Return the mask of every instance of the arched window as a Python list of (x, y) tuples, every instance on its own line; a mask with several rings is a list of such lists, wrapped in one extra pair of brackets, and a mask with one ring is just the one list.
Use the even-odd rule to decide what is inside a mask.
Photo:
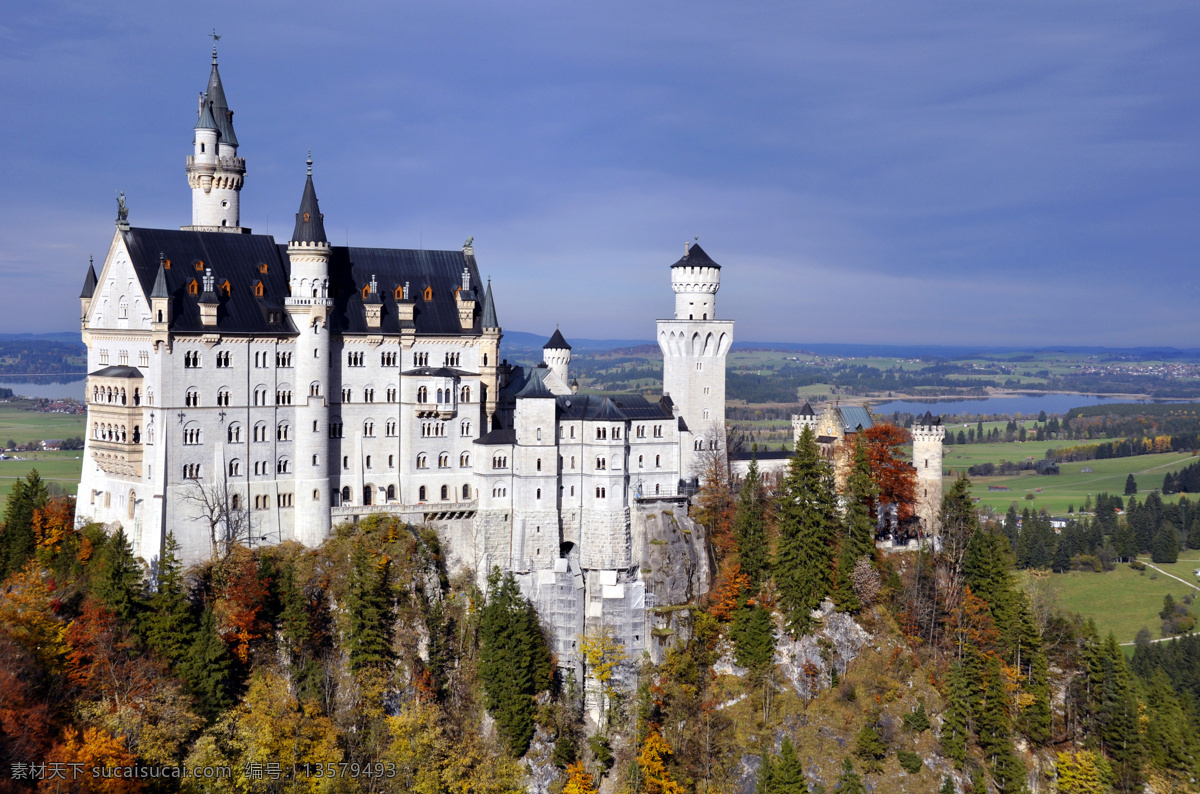
[(343, 504), (349, 504), (351, 501), (351, 490), (350, 486), (344, 486), (341, 491), (341, 499)]
[(388, 467), (390, 468), (394, 468), (394, 464), (395, 456), (393, 455), (389, 455), (388, 458)]
[(320, 501), (320, 494), (319, 489), (314, 489), (312, 493), (312, 497), (313, 501)]
[(388, 502), (395, 501), (396, 497), (396, 490), (394, 484), (388, 484), (386, 491), (386, 498)]
[(639, 455), (638, 460), (638, 468), (642, 468), (644, 464), (643, 458), (644, 457)]
[(233, 477), (237, 477), (241, 475), (241, 465), (239, 460), (235, 459), (229, 462), (229, 476)]
[(656, 454), (655, 459), (655, 467), (660, 469), (661, 465), (661, 456)]
[(289, 461), (286, 457), (282, 457), (277, 460), (277, 474), (284, 474), (290, 472), (290, 466)]
[(136, 502), (136, 491), (130, 490), (127, 501), (128, 511), (128, 516), (131, 520), (135, 516)]
[(373, 488), (370, 484), (363, 486), (363, 499), (362, 503), (364, 506), (372, 504), (372, 492)]
[(427, 457), (423, 452), (417, 456), (416, 463), (416, 468), (421, 469), (427, 468)]
[(425, 502), (427, 499), (427, 491), (425, 486), (420, 486), (418, 490), (418, 502)]
[(461, 390), (460, 397), (460, 401), (464, 403), (470, 402), (470, 393), (471, 391), (469, 386), (463, 386)]
[(539, 457), (536, 461), (536, 470), (540, 472), (541, 470), (542, 472), (542, 461)]
[(539, 487), (537, 490), (536, 488), (536, 499), (539, 500), (541, 499), (542, 491)]
[(460, 435), (463, 437), (469, 437), (471, 434), (471, 422), (468, 420), (463, 420), (460, 425)]
[(289, 440), (290, 430), (290, 425), (286, 422), (282, 422), (277, 425), (277, 441), (285, 441)]
[(460, 467), (465, 468), (470, 466), (470, 457), (469, 453), (464, 452), (460, 454)]
[(417, 403), (428, 403), (428, 390), (426, 386), (420, 386), (417, 391)]
[(449, 454), (444, 452), (439, 455), (438, 464), (440, 468), (449, 468)]
[(240, 495), (235, 493), (231, 497), (231, 507), (233, 511), (240, 511)]
[(464, 484), (462, 487), (462, 499), (466, 500), (470, 499), (471, 495), (471, 490), (469, 484)]
[(440, 498), (443, 500), (449, 500), (449, 491), (447, 485), (442, 485), (440, 491)]
[(433, 293), (431, 286), (427, 286), (424, 291), (423, 297), (426, 302), (432, 301)]

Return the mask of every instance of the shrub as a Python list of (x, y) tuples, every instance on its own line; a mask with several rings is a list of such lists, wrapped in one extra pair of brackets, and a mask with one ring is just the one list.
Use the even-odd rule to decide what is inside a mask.
[(1142, 562), (1136, 559), (1132, 559), (1129, 563), (1130, 568), (1137, 571), (1146, 571), (1146, 565)]
[(909, 731), (913, 733), (920, 733), (929, 729), (930, 725), (923, 701), (921, 701), (915, 710), (903, 716), (904, 727)]
[(897, 753), (897, 757), (901, 767), (910, 774), (917, 774), (923, 766), (923, 762), (920, 756), (910, 751), (901, 749)]

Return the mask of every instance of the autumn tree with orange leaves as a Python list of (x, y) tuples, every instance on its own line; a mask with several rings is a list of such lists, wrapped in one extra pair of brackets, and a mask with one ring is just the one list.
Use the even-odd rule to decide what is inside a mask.
[(896, 505), (898, 520), (903, 521), (914, 515), (916, 473), (900, 448), (911, 442), (911, 435), (907, 430), (888, 423), (879, 423), (861, 432), (867, 443), (867, 451), (872, 477), (878, 489), (879, 503)]

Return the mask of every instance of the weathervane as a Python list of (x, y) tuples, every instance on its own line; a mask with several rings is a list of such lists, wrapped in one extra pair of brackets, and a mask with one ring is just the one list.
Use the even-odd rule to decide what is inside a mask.
[(214, 64), (216, 61), (217, 53), (216, 42), (220, 40), (221, 37), (216, 32), (214, 27), (211, 34), (209, 34), (213, 41), (213, 54)]

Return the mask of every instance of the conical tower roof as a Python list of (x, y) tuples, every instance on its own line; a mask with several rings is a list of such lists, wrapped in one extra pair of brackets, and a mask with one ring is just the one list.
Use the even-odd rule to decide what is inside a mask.
[(543, 349), (563, 349), (570, 350), (571, 347), (562, 335), (559, 329), (557, 327), (553, 335), (543, 347)]
[(170, 296), (166, 283), (165, 269), (160, 258), (160, 265), (152, 290), (150, 297), (151, 299), (160, 298), (169, 298)]
[(719, 270), (721, 266), (713, 260), (701, 247), (697, 242), (689, 246), (686, 255), (672, 265), (672, 268), (677, 267), (705, 267), (714, 268)]
[(481, 321), (482, 328), (500, 328), (496, 314), (490, 278), (489, 278), (483, 302)]
[(232, 112), (229, 110), (218, 68), (216, 47), (214, 45), (212, 67), (205, 97), (205, 105), (211, 105), (214, 120), (222, 141), (227, 144), (237, 147), (238, 143), (232, 124)]
[(211, 102), (206, 101), (202, 103), (202, 109), (196, 124), (193, 130), (210, 129), (220, 131), (213, 115)]
[(320, 212), (312, 177), (312, 161), (310, 155), (307, 160), (308, 172), (305, 186), (299, 210), (296, 216), (296, 224), (291, 238), (292, 242), (319, 243), (328, 243), (323, 224), (323, 216)]
[(80, 297), (84, 299), (92, 299), (97, 283), (97, 278), (93, 263), (89, 259), (89, 270), (85, 277), (85, 281), (81, 293)]

